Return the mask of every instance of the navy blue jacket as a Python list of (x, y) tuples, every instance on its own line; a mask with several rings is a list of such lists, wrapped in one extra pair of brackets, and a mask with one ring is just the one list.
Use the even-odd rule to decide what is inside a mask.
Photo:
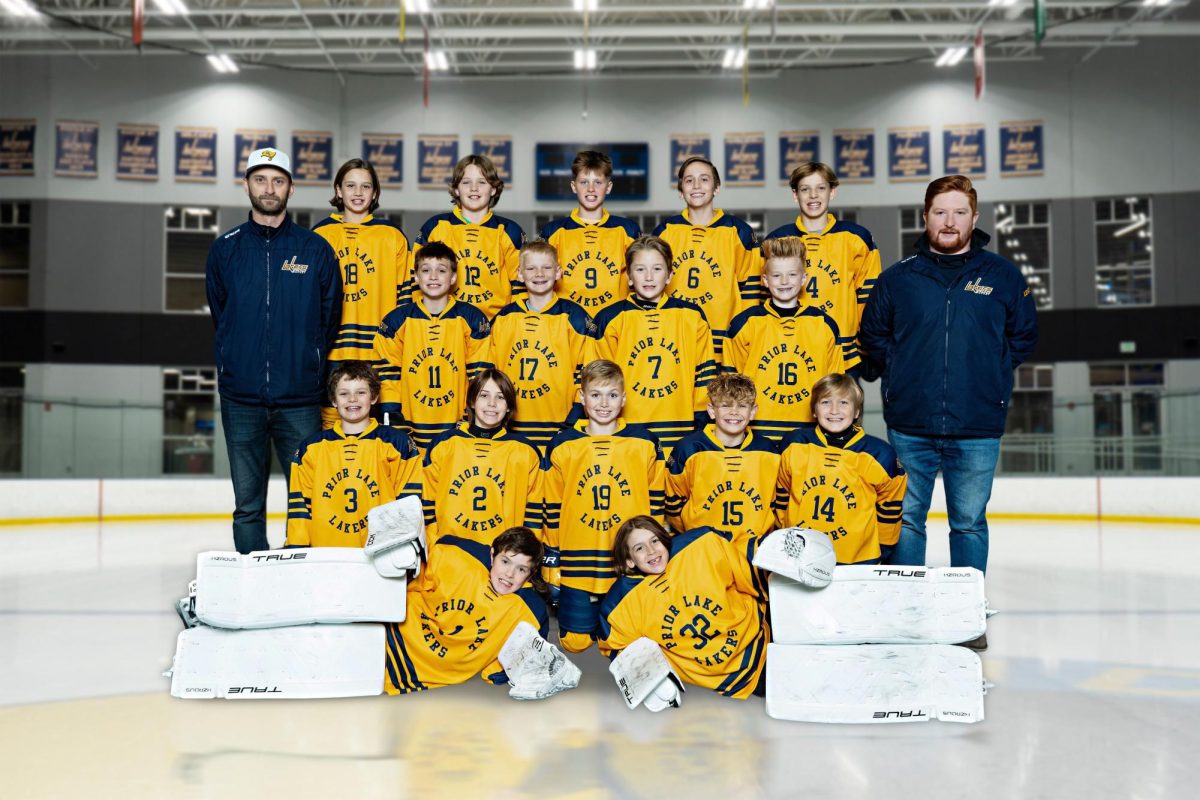
[(207, 299), (215, 328), (214, 349), (220, 396), (240, 403), (271, 407), (319, 404), (325, 399), (324, 362), (340, 321), (342, 294), (340, 273), (334, 252), (324, 238), (296, 224), (288, 216), (279, 228), (269, 229), (250, 220), (220, 236), (210, 249), (206, 266)]
[[(1010, 261), (983, 249), (991, 237), (976, 228), (968, 252), (949, 256), (930, 251), (925, 235), (917, 243), (917, 253), (889, 267), (881, 275), (867, 301), (858, 336), (872, 374), (881, 376), (885, 420), (889, 428), (911, 435), (969, 438), (1001, 437), (1013, 387), (1013, 370), (1030, 356), (1039, 340), (1035, 302), (1023, 275)], [(957, 274), (938, 265), (962, 265)]]

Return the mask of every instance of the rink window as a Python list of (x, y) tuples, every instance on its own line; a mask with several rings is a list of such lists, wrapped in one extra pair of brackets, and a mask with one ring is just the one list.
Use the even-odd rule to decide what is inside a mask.
[(29, 201), (6, 201), (0, 201), (0, 308), (27, 308), (29, 304), (31, 210)]
[(205, 266), (208, 252), (218, 232), (217, 209), (213, 207), (195, 207), (167, 206), (164, 211), (165, 268), (164, 307), (165, 311), (208, 312), (205, 290)]
[(907, 207), (899, 209), (900, 219), (899, 229), (900, 233), (900, 259), (906, 258), (912, 254), (918, 240), (925, 232), (925, 227), (923, 219), (923, 205), (914, 207)]
[(1050, 205), (1046, 202), (999, 203), (995, 210), (995, 248), (997, 252), (1017, 266), (1025, 278), (1039, 310), (1050, 309), (1052, 305), (1051, 290), (1051, 232)]
[(212, 368), (169, 368), (163, 368), (163, 474), (212, 474), (215, 430), (216, 396), (216, 370)]
[(1098, 307), (1137, 305), (1151, 305), (1153, 301), (1152, 210), (1150, 197), (1132, 197), (1096, 199), (1095, 204), (1096, 279), (1096, 296)]

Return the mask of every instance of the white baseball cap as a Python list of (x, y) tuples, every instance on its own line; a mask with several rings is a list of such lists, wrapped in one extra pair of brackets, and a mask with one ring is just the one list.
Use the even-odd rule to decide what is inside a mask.
[(247, 177), (257, 168), (270, 166), (282, 170), (291, 178), (290, 158), (286, 153), (276, 148), (267, 147), (253, 151), (248, 158), (245, 171)]

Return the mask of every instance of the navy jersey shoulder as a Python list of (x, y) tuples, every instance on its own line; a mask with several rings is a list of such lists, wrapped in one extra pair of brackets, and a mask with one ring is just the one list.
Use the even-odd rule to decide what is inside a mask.
[(463, 551), (480, 563), (483, 568), (490, 571), (491, 563), (491, 554), (489, 546), (479, 542), (452, 535), (446, 535), (439, 538), (433, 546), (441, 546), (457, 548)]
[(730, 339), (734, 338), (752, 319), (769, 315), (764, 304), (758, 304), (745, 309), (737, 314), (731, 321), (727, 334)]
[(420, 228), (417, 236), (416, 243), (423, 245), (429, 243), (428, 237), (440, 222), (444, 221), (453, 224), (462, 224), (456, 215), (451, 211), (449, 212), (441, 212), (430, 217), (424, 222)]
[(869, 454), (887, 473), (890, 477), (894, 477), (904, 472), (903, 468), (900, 464), (894, 448), (887, 442), (866, 433), (862, 438), (855, 442), (851, 442), (846, 449)]
[(837, 220), (828, 233), (846, 233), (856, 236), (862, 240), (869, 250), (876, 250), (877, 248), (869, 231), (864, 227), (855, 223), (842, 220)]
[(687, 548), (699, 541), (703, 541), (706, 537), (713, 536), (719, 537), (727, 541), (732, 541), (732, 534), (726, 531), (719, 530), (708, 526), (703, 526), (688, 531), (672, 538), (670, 549), (672, 558), (676, 557)]

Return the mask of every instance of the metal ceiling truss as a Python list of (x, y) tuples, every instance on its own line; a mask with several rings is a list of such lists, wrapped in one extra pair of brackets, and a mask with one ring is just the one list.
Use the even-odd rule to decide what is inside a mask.
[[(578, 77), (573, 53), (585, 47), (596, 51), (595, 76), (740, 76), (741, 71), (721, 67), (727, 49), (741, 47), (744, 29), (751, 75), (775, 75), (787, 69), (890, 64), (933, 60), (947, 48), (970, 44), (978, 27), (985, 29), (989, 61), (1041, 59), (1040, 49), (1077, 51), (1082, 60), (1103, 48), (1128, 47), (1163, 37), (1200, 37), (1200, 23), (1189, 0), (1171, 0), (1166, 6), (1146, 6), (1143, 0), (1056, 0), (1048, 4), (1048, 33), (1039, 47), (1033, 40), (1033, 0), (992, 4), (992, 0), (778, 2), (765, 9), (746, 9), (742, 0), (640, 3), (635, 0), (600, 0), (597, 11), (575, 11), (573, 0), (429, 0), (427, 13), (400, 12), (406, 0), (183, 0), (191, 13), (171, 16), (146, 0), (143, 55), (226, 53), (242, 65), (334, 72), (342, 82), (347, 74), (420, 75), (424, 69), (424, 32), (427, 28), (432, 49), (445, 51), (450, 70), (433, 76), (482, 76)], [(135, 53), (131, 40), (131, 0), (26, 0), (42, 13), (33, 19), (0, 12), (0, 56), (69, 56), (88, 60)]]

